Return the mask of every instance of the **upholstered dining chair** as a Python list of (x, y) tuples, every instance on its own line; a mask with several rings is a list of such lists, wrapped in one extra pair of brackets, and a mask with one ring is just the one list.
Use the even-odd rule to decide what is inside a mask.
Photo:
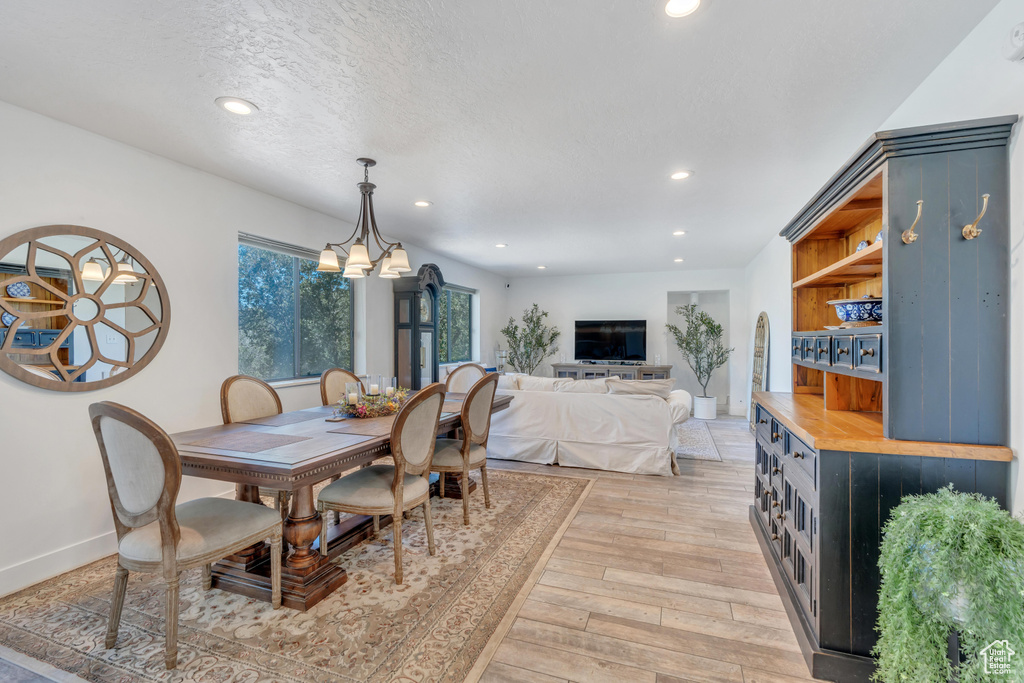
[(210, 590), (212, 562), (269, 538), (272, 547), (271, 558), (272, 604), (275, 610), (281, 605), (281, 568), (282, 522), (276, 513), (265, 507), (244, 502), (219, 498), (202, 498), (175, 505), (182, 477), (181, 461), (172, 440), (158, 425), (134, 410), (115, 403), (102, 402), (90, 405), (89, 412), (102, 459), (118, 542), (118, 560), (105, 645), (107, 649), (115, 648), (130, 570), (161, 574), (166, 587), (165, 612), (165, 663), (167, 670), (176, 668), (179, 588), (180, 571), (203, 566), (203, 589)]
[[(269, 384), (257, 378), (245, 375), (235, 375), (228, 378), (222, 383), (220, 397), (223, 423), (228, 424), (281, 414), (283, 410), (279, 395)], [(288, 504), (288, 491), (260, 487), (258, 495), (272, 497), (275, 502), (275, 507), (283, 519), (287, 516)]]
[[(373, 465), (344, 476), (319, 492), (317, 507), (322, 517), (325, 510), (374, 516), (374, 532), (379, 532), (379, 518), (383, 515), (392, 515), (396, 584), (403, 584), (402, 553), (402, 524), (404, 511), (423, 506), (429, 553), (436, 555), (430, 506), (429, 475), (445, 393), (444, 384), (434, 383), (414, 394), (399, 411), (392, 428), (390, 441), (394, 465)], [(327, 543), (327, 521), (324, 517), (320, 538), (320, 551), (326, 555)]]
[(322, 373), (320, 381), (320, 387), (322, 402), (323, 406), (329, 406), (338, 403), (344, 396), (346, 385), (348, 383), (359, 383), (365, 391), (365, 386), (358, 376), (347, 370), (340, 368), (331, 368)]
[(40, 366), (28, 364), (21, 364), (20, 367), (30, 373), (54, 381), (59, 381), (58, 377), (51, 372)]
[(446, 392), (466, 393), (480, 379), (488, 373), (483, 366), (473, 363), (465, 363), (455, 368), (446, 378)]
[(492, 406), (499, 376), (495, 373), (486, 374), (469, 389), (461, 410), (462, 439), (441, 438), (437, 440), (431, 471), (440, 474), (439, 489), (443, 497), (445, 489), (445, 476), (450, 473), (462, 474), (461, 481), (464, 524), (469, 525), (469, 471), (476, 469), (480, 470), (486, 508), (491, 508), (486, 469), (486, 448), (489, 434)]

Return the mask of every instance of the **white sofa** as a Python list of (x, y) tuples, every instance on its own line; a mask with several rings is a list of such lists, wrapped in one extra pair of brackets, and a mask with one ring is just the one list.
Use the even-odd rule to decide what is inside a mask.
[[(677, 444), (674, 426), (688, 419), (692, 402), (690, 393), (680, 390), (668, 392), (671, 385), (626, 382), (613, 378), (580, 381), (505, 374), (499, 384), (499, 392), (514, 396), (509, 408), (492, 415), (487, 457), (640, 474), (670, 475), (678, 472), (674, 455)], [(613, 392), (644, 392), (651, 389), (663, 395), (640, 395)]]

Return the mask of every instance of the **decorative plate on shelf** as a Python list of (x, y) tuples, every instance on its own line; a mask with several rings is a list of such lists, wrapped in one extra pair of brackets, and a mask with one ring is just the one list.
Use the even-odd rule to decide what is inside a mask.
[(6, 290), (8, 296), (14, 298), (31, 298), (31, 291), (27, 282), (18, 282), (7, 285)]
[(7, 312), (3, 312), (0, 316), (0, 322), (3, 326), (8, 327), (17, 319), (13, 314)]

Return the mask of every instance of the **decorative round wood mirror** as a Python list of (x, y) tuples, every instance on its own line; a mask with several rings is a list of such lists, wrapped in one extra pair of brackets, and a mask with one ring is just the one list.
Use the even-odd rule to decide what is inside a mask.
[(170, 308), (164, 283), (150, 262), (128, 243), (104, 232), (81, 226), (55, 225), (25, 230), (0, 241), (0, 370), (37, 387), (57, 391), (86, 391), (110, 386), (131, 377), (149, 363), (164, 343), (170, 319)]
[(756, 431), (756, 412), (755, 408), (756, 404), (753, 398), (754, 393), (766, 391), (768, 380), (769, 336), (769, 320), (766, 312), (761, 312), (758, 316), (755, 329), (753, 353), (753, 366), (750, 411), (750, 428), (752, 432)]

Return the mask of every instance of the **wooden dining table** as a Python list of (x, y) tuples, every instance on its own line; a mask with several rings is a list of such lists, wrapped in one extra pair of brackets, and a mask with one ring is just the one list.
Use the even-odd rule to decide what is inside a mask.
[[(179, 451), (184, 475), (235, 483), (237, 499), (260, 505), (259, 487), (291, 492), (283, 533), (287, 551), (282, 563), (282, 604), (304, 612), (347, 581), (345, 569), (330, 559), (373, 535), (372, 517), (357, 515), (349, 517), (329, 528), (327, 555), (321, 554), (318, 539), (323, 519), (316, 509), (313, 491), (314, 485), (390, 454), (390, 426), (395, 416), (370, 420), (351, 418), (332, 422), (332, 407), (317, 407), (244, 422), (213, 426), (170, 435)], [(212, 566), (212, 586), (266, 601), (271, 599), (269, 546), (263, 542), (223, 559)], [(466, 394), (447, 393), (440, 420), (439, 434), (451, 433), (461, 425), (461, 406)], [(496, 394), (491, 412), (506, 410), (513, 397)], [(461, 486), (456, 481), (445, 486), (445, 495), (461, 497)], [(379, 520), (382, 528), (391, 522), (390, 515)]]

